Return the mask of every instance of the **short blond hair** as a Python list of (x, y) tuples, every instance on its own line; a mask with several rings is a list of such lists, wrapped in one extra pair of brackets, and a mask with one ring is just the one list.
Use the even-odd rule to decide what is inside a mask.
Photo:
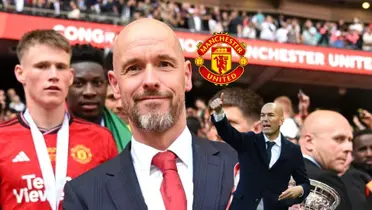
[(19, 42), (16, 50), (17, 56), (20, 62), (24, 54), (28, 49), (37, 44), (45, 44), (62, 50), (71, 55), (71, 46), (69, 42), (63, 35), (58, 32), (54, 30), (34, 30), (28, 32), (24, 34)]

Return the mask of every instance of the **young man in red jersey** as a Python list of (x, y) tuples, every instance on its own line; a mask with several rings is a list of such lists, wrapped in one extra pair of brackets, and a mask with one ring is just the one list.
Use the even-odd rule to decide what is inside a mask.
[(24, 87), (27, 105), (27, 109), (15, 119), (0, 124), (0, 177), (1, 181), (0, 188), (0, 210), (62, 210), (63, 190), (66, 181), (70, 180), (117, 155), (117, 149), (111, 133), (106, 129), (98, 125), (74, 118), (66, 112), (65, 100), (69, 87), (73, 81), (73, 71), (70, 67), (71, 47), (67, 40), (60, 34), (52, 30), (35, 30), (24, 35), (20, 41), (17, 50), (17, 54), (20, 64), (15, 67), (15, 74), (17, 79)]

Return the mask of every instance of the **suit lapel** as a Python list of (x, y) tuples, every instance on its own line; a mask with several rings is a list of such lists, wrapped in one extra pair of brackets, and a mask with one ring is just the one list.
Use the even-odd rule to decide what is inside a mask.
[(285, 163), (288, 159), (290, 154), (289, 147), (289, 143), (287, 139), (281, 134), (281, 149), (279, 158), (275, 163), (270, 169), (270, 170), (274, 170), (275, 168), (280, 166), (280, 165)]
[(117, 209), (125, 209), (148, 210), (144, 200), (137, 178), (133, 164), (130, 152), (130, 144), (129, 142), (125, 149), (119, 154), (120, 158), (120, 162), (117, 166), (117, 170), (112, 172), (107, 172), (106, 174), (111, 177), (108, 181), (106, 185), (108, 191)]
[(193, 170), (194, 192), (193, 209), (218, 209), (219, 203), (215, 202), (220, 200), (219, 197), (221, 197), (222, 179), (224, 168), (224, 161), (218, 155), (219, 151), (205, 140), (199, 139), (193, 135)]
[(269, 162), (267, 158), (266, 152), (266, 148), (264, 136), (262, 135), (265, 135), (261, 132), (258, 136), (258, 138), (256, 138), (256, 144), (258, 148), (259, 153), (264, 163), (268, 166), (269, 166)]

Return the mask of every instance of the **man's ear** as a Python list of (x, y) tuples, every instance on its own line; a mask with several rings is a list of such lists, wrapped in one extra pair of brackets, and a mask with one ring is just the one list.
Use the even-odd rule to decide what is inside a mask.
[(314, 138), (313, 134), (309, 134), (311, 133), (307, 134), (306, 134), (302, 137), (301, 142), (301, 147), (304, 147), (306, 151), (312, 152), (314, 150), (315, 146), (314, 142)]
[(282, 116), (280, 119), (279, 125), (282, 126), (285, 120), (284, 116), (283, 118)]
[(108, 71), (108, 78), (110, 85), (111, 86), (113, 90), (113, 94), (115, 99), (120, 99), (120, 92), (119, 83), (113, 70), (109, 70), (111, 71)]
[(192, 89), (192, 66), (190, 62), (190, 61), (186, 60), (188, 61), (185, 61), (184, 65), (185, 73), (185, 91), (188, 92)]
[(19, 64), (18, 63), (15, 67), (14, 71), (16, 78), (18, 81), (19, 82), (24, 85), (25, 85), (25, 73), (23, 67)]
[(69, 70), (71, 74), (70, 75), (69, 82), (69, 86), (71, 86), (72, 85), (74, 81), (74, 77), (75, 71), (73, 68), (70, 68)]

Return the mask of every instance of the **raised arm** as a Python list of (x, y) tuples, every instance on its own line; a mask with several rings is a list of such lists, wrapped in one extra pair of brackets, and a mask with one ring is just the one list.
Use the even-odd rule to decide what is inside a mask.
[(225, 114), (223, 110), (223, 92), (220, 97), (221, 98), (217, 98), (211, 102), (210, 106), (214, 111), (211, 118), (213, 123), (217, 130), (218, 134), (222, 139), (224, 141), (234, 148), (237, 152), (247, 151), (247, 147), (249, 147), (253, 145), (253, 141), (255, 137), (254, 133), (242, 133), (238, 131), (233, 127), (232, 127), (227, 119)]

